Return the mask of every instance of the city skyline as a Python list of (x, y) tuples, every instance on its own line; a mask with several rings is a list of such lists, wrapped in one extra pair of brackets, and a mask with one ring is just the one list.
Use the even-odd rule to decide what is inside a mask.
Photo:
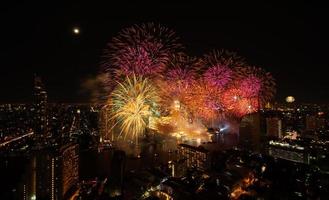
[[(21, 3), (8, 5), (3, 13), (5, 21), (4, 38), (1, 57), (3, 66), (1, 75), (1, 89), (5, 95), (1, 97), (0, 102), (28, 102), (32, 100), (33, 74), (36, 73), (42, 77), (48, 93), (50, 102), (90, 102), (90, 91), (83, 87), (84, 83), (94, 79), (98, 72), (104, 49), (112, 37), (117, 34), (120, 30), (133, 24), (154, 21), (175, 30), (177, 35), (181, 38), (181, 43), (187, 46), (188, 53), (194, 56), (200, 56), (214, 49), (226, 49), (237, 52), (240, 56), (245, 57), (250, 64), (262, 67), (272, 73), (277, 83), (277, 90), (276, 101), (283, 102), (286, 96), (291, 95), (296, 97), (297, 102), (312, 102), (327, 103), (329, 98), (326, 92), (328, 81), (325, 77), (325, 58), (323, 54), (327, 39), (321, 27), (324, 15), (319, 7), (302, 4), (292, 8), (271, 4), (263, 4), (258, 7), (239, 5), (221, 5), (222, 9), (211, 5), (183, 4), (177, 4), (163, 3), (158, 6), (150, 4), (150, 10), (142, 4), (114, 5), (91, 5), (82, 3), (78, 5), (41, 5)], [(74, 28), (79, 28), (80, 32), (76, 34)], [(116, 6), (122, 9), (115, 10)]]
[(119, 3), (85, 2), (73, 3), (27, 2), (2, 4), (0, 22), (2, 26), (0, 41), (0, 142), (0, 199), (21, 200), (106, 200), (119, 199), (124, 200), (139, 199), (143, 200), (218, 199), (328, 199), (329, 189), (329, 82), (326, 71), (327, 36), (325, 19), (326, 7), (321, 5), (302, 3), (292, 5), (271, 3), (256, 3), (160, 2), (155, 3), (139, 2), (129, 3), (123, 1)]

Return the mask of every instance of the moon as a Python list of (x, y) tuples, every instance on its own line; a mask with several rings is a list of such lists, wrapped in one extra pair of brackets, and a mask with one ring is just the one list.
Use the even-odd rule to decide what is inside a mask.
[(73, 29), (73, 33), (76, 35), (80, 34), (80, 29), (78, 27), (74, 27)]
[(293, 103), (295, 100), (296, 99), (292, 96), (287, 96), (286, 98), (286, 102), (289, 103)]

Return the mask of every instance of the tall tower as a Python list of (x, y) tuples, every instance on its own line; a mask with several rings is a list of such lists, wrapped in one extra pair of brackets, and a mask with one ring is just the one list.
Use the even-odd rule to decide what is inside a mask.
[(35, 125), (34, 130), (36, 134), (46, 134), (47, 132), (47, 127), (48, 123), (47, 116), (47, 93), (44, 88), (44, 86), (41, 80), (41, 78), (35, 75), (34, 78), (34, 86), (33, 97), (35, 113), (34, 114), (34, 123)]
[(103, 106), (102, 106), (100, 110), (99, 124), (100, 128), (100, 142), (105, 142), (109, 141), (113, 142), (115, 140), (113, 126), (114, 126), (113, 121), (110, 116), (110, 107), (107, 105)]

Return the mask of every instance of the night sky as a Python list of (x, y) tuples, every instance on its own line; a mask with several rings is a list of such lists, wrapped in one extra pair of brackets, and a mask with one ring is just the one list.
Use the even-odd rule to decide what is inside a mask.
[[(206, 3), (202, 0), (197, 3), (166, 3), (142, 4), (136, 3), (112, 4), (87, 3), (72, 4), (66, 3), (32, 3), (1, 4), (0, 71), (0, 102), (27, 102), (32, 100), (33, 74), (37, 73), (41, 76), (45, 84), (50, 102), (86, 102), (90, 100), (88, 92), (84, 90), (82, 86), (84, 82), (96, 76), (101, 58), (102, 52), (106, 45), (122, 28), (131, 26), (136, 23), (151, 22), (156, 22), (175, 30), (190, 55), (200, 56), (214, 49), (226, 49), (237, 52), (241, 56), (245, 57), (249, 64), (262, 67), (271, 72), (277, 83), (277, 91), (276, 100), (282, 102), (287, 95), (292, 95), (296, 97), (297, 102), (310, 102), (329, 103), (329, 98), (328, 55), (328, 22), (325, 15), (328, 8), (322, 5), (310, 5), (299, 3), (295, 5), (258, 4), (252, 5), (241, 4), (229, 5), (219, 5)], [(81, 35), (74, 35), (72, 30), (77, 25), (81, 30)]]

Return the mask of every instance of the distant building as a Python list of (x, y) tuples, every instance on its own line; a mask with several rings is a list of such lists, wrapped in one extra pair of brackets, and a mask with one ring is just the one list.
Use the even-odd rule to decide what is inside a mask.
[(187, 168), (195, 168), (199, 170), (205, 170), (209, 169), (210, 165), (210, 155), (208, 150), (201, 146), (197, 147), (185, 144), (180, 144), (178, 148), (180, 160), (184, 160), (184, 163)]
[(65, 199), (67, 194), (71, 188), (77, 184), (79, 179), (79, 169), (78, 144), (69, 144), (62, 147), (58, 150), (50, 154), (44, 155), (47, 157), (42, 159), (38, 162), (37, 175), (37, 198), (43, 199), (43, 198), (47, 197), (51, 200), (60, 200)]
[(320, 129), (324, 129), (326, 126), (326, 122), (325, 118), (321, 117), (317, 115), (307, 115), (305, 119), (305, 127), (306, 131), (312, 131)]
[(266, 118), (266, 136), (271, 137), (281, 138), (282, 136), (282, 122), (280, 118), (276, 117), (272, 117), (270, 118)]
[(59, 156), (55, 158), (59, 160), (60, 167), (59, 176), (60, 183), (59, 184), (60, 197), (66, 198), (66, 197), (70, 190), (71, 189), (78, 183), (79, 179), (79, 148), (78, 144), (70, 144), (65, 146), (64, 146), (60, 149)]
[(54, 150), (46, 151), (41, 151), (31, 159), (31, 162), (28, 166), (32, 173), (27, 175), (29, 177), (23, 177), (21, 193), (23, 194), (21, 199), (28, 200), (38, 199), (45, 200), (62, 200), (66, 199), (75, 191), (75, 187), (79, 180), (79, 148), (78, 144), (68, 144), (58, 149)]
[(114, 135), (114, 130), (113, 125), (114, 127), (113, 121), (110, 116), (110, 110), (109, 106), (105, 105), (100, 109), (99, 118), (99, 123), (100, 137), (100, 141), (101, 143), (105, 142), (109, 142), (109, 141), (113, 142), (114, 141), (116, 137)]
[(244, 146), (244, 147), (249, 148), (256, 150), (260, 150), (262, 137), (265, 136), (265, 127), (264, 123), (265, 119), (261, 113), (255, 113), (248, 115), (244, 116), (242, 120), (241, 121), (239, 129), (239, 143)]
[(43, 134), (47, 133), (48, 120), (47, 117), (47, 92), (46, 92), (43, 84), (40, 77), (36, 76), (34, 78), (34, 89), (33, 93), (34, 103), (34, 121), (35, 125), (34, 130), (36, 134)]
[(268, 151), (269, 155), (274, 157), (295, 162), (309, 164), (309, 157), (307, 152), (304, 147), (297, 144), (292, 143), (292, 144), (280, 141), (270, 141), (269, 144)]
[(307, 115), (309, 116), (306, 116), (305, 122), (306, 126), (306, 130), (316, 130), (317, 128), (317, 120), (316, 116), (312, 115)]

